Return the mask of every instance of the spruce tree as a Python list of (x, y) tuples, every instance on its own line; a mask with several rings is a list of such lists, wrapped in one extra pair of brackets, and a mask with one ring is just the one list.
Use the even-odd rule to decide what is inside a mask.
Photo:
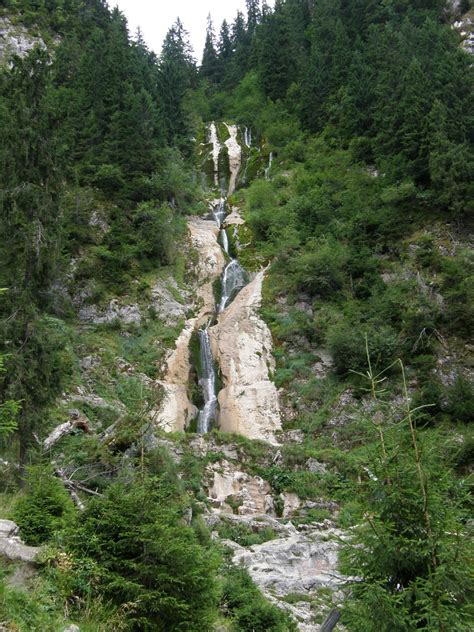
[(205, 43), (200, 71), (200, 76), (206, 79), (213, 84), (218, 82), (220, 73), (218, 54), (217, 53), (215, 43), (215, 34), (211, 16), (209, 13), (208, 18)]

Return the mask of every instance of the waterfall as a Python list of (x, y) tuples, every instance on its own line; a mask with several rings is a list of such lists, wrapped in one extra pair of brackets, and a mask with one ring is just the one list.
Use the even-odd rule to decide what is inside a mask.
[(211, 213), (216, 223), (218, 228), (221, 229), (224, 220), (226, 215), (225, 198), (219, 198), (221, 199), (215, 200), (211, 203)]
[(219, 155), (222, 147), (218, 139), (216, 124), (212, 122), (209, 127), (209, 142), (213, 145), (212, 154), (214, 166), (214, 183), (217, 188), (219, 185)]
[(244, 142), (246, 146), (246, 147), (250, 149), (252, 144), (252, 136), (251, 129), (250, 129), (246, 127), (244, 129)]
[(216, 375), (209, 337), (208, 328), (198, 330), (200, 345), (201, 378), (199, 379), (199, 383), (202, 389), (204, 398), (204, 407), (199, 413), (198, 424), (197, 429), (199, 433), (205, 433), (209, 431), (216, 418), (217, 407), (216, 384)]
[(273, 153), (274, 152), (270, 151), (269, 158), (269, 162), (267, 168), (265, 168), (265, 180), (269, 180), (271, 167), (272, 167), (273, 157)]
[(228, 151), (230, 175), (229, 183), (227, 195), (229, 196), (234, 193), (241, 164), (241, 159), (242, 151), (237, 139), (238, 127), (235, 125), (231, 125), (225, 124), (230, 135), (230, 136), (225, 142)]
[(222, 292), (221, 299), (217, 308), (217, 312), (220, 313), (224, 310), (237, 291), (246, 285), (245, 273), (237, 259), (232, 259), (227, 265), (224, 271), (222, 279)]
[[(200, 346), (200, 357), (201, 369), (199, 383), (202, 390), (204, 401), (204, 407), (199, 413), (197, 431), (202, 434), (209, 431), (217, 417), (218, 400), (216, 390), (216, 372), (211, 349), (209, 333), (207, 327), (198, 331)], [(223, 312), (235, 295), (247, 283), (246, 274), (237, 259), (231, 259), (226, 266), (222, 275), (222, 291), (221, 298), (216, 308), (216, 314)], [(242, 150), (237, 140), (238, 129), (236, 125), (226, 125), (230, 136), (225, 142), (228, 151), (230, 176), (227, 195), (231, 195), (235, 190), (237, 180), (241, 165)], [(218, 239), (224, 252), (229, 256), (229, 240), (227, 232), (224, 226), (227, 210), (225, 197), (221, 197), (210, 202), (210, 212), (219, 230), (219, 235)], [(217, 131), (214, 121), (209, 125), (210, 141), (213, 146), (214, 178), (217, 187), (219, 183), (218, 172), (218, 162), (221, 146), (217, 137)], [(250, 131), (246, 127), (244, 137), (245, 144), (250, 147), (252, 139)]]
[(220, 242), (222, 247), (224, 251), (228, 256), (229, 253), (229, 242), (227, 233), (226, 229), (221, 229), (219, 235)]

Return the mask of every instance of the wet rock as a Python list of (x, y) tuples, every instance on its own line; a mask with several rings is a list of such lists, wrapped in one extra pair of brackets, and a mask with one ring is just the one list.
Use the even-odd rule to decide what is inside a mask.
[(188, 222), (191, 248), (199, 252), (199, 257), (194, 269), (196, 287), (195, 304), (198, 314), (195, 318), (188, 319), (175, 344), (175, 348), (168, 353), (164, 366), (164, 378), (158, 382), (164, 390), (163, 402), (156, 412), (157, 425), (166, 432), (183, 431), (191, 421), (196, 418), (198, 411), (189, 398), (188, 387), (191, 371), (190, 353), (189, 346), (193, 332), (203, 325), (212, 317), (215, 307), (213, 288), (213, 282), (220, 276), (225, 264), (223, 252), (217, 241), (218, 231), (215, 222), (198, 219), (193, 219)]

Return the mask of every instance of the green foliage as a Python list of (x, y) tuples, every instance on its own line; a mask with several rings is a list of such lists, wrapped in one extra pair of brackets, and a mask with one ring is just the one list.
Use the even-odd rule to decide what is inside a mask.
[(370, 359), (374, 366), (380, 368), (389, 364), (395, 359), (399, 349), (399, 339), (395, 331), (389, 326), (383, 326), (376, 328), (358, 327), (342, 324), (331, 327), (328, 334), (328, 345), (334, 360), (336, 369), (339, 373), (343, 374), (353, 370), (362, 370), (366, 365), (366, 352), (364, 344), (364, 334), (368, 336)]
[(326, 240), (315, 240), (307, 243), (304, 250), (295, 254), (291, 263), (291, 269), (294, 274), (294, 279), (297, 289), (308, 292), (311, 296), (318, 295), (327, 298), (343, 288), (345, 277), (345, 268), (347, 264), (348, 256), (347, 248), (333, 239)]
[[(117, 605), (126, 608), (127, 628), (133, 630), (175, 630), (185, 628), (189, 630), (209, 629), (215, 616), (217, 597), (217, 586), (215, 576), (218, 560), (213, 552), (198, 544), (192, 528), (186, 525), (184, 517), (187, 503), (170, 475), (166, 471), (154, 476), (135, 472), (127, 483), (116, 483), (109, 488), (104, 499), (93, 499), (67, 536), (68, 549), (74, 554), (77, 564), (84, 566), (87, 561), (91, 561), (89, 581)], [(89, 588), (73, 587), (84, 595)]]
[(24, 490), (16, 502), (12, 514), (19, 527), (22, 539), (28, 544), (36, 546), (51, 540), (55, 533), (67, 525), (69, 521), (73, 519), (74, 512), (72, 502), (61, 481), (53, 475), (52, 469), (44, 466), (29, 466), (27, 470)]
[(274, 632), (292, 632), (296, 630), (296, 625), (285, 612), (267, 602), (252, 582), (248, 574), (244, 569), (230, 567), (226, 572), (223, 593), (223, 602), (228, 610), (234, 623), (235, 629), (244, 632), (266, 632), (270, 630)]
[[(473, 621), (468, 609), (469, 596), (474, 588), (468, 569), (468, 557), (462, 535), (466, 528), (466, 490), (452, 476), (437, 443), (438, 437), (419, 436), (415, 427), (416, 410), (411, 409), (404, 372), (402, 368), (406, 402), (404, 419), (395, 425), (373, 421), (380, 439), (369, 452), (369, 475), (360, 489), (359, 499), (366, 519), (355, 528), (344, 549), (346, 571), (362, 578), (352, 585), (352, 595), (345, 609), (345, 623), (353, 630), (409, 630), (414, 629), (437, 630), (450, 629), (469, 630)], [(382, 393), (380, 388), (384, 372), (374, 375), (369, 359), (368, 385), (376, 401)]]

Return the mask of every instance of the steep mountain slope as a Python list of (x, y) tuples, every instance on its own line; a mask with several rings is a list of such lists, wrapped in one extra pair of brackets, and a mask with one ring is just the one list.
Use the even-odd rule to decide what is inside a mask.
[[(0, 548), (9, 560), (0, 574), (0, 628), (23, 630), (113, 630), (315, 631), (322, 630), (471, 630), (468, 479), (472, 469), (472, 245), (472, 62), (451, 22), (469, 11), (468, 3), (360, 0), (351, 2), (285, 0), (271, 9), (255, 0), (215, 37), (210, 22), (202, 66), (196, 69), (181, 21), (171, 27), (158, 59), (138, 37), (130, 39), (124, 17), (101, 0), (9, 1), (3, 4), (0, 25), (3, 66), (0, 72), (0, 231), (0, 434), (2, 457)], [(22, 545), (8, 520), (18, 522)]]

